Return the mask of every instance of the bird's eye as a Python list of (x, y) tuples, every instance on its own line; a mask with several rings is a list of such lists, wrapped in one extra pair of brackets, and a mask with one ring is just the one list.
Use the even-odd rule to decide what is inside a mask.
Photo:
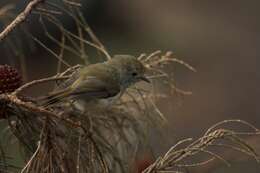
[(132, 76), (137, 76), (137, 74), (138, 73), (134, 72), (133, 71)]

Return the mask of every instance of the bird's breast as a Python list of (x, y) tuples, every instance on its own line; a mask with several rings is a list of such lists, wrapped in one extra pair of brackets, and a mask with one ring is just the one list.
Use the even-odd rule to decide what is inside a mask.
[(78, 99), (73, 102), (75, 108), (83, 112), (87, 111), (100, 110), (108, 109), (113, 106), (118, 99), (119, 99), (120, 95), (121, 94), (117, 94), (117, 95), (112, 97), (106, 98), (86, 100), (87, 99)]

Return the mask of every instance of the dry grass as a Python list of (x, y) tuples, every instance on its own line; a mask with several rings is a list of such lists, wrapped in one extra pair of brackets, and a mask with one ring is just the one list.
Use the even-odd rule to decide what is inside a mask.
[[(166, 121), (165, 117), (156, 106), (154, 101), (157, 97), (157, 94), (148, 90), (144, 90), (141, 86), (131, 88), (124, 94), (119, 102), (113, 107), (101, 109), (94, 109), (88, 112), (80, 112), (72, 108), (69, 103), (66, 103), (48, 108), (39, 107), (37, 100), (30, 98), (26, 98), (22, 95), (23, 91), (35, 85), (40, 85), (45, 82), (58, 81), (68, 79), (73, 73), (77, 73), (77, 69), (81, 67), (77, 65), (68, 69), (64, 72), (49, 78), (41, 79), (27, 83), (10, 94), (2, 95), (0, 99), (6, 117), (8, 117), (10, 129), (25, 149), (28, 157), (28, 161), (22, 172), (47, 172), (64, 172), (73, 172), (74, 169), (80, 172), (127, 172), (129, 169), (129, 160), (135, 157), (136, 151), (140, 145), (145, 143), (146, 134), (152, 126), (154, 128), (162, 126)], [(161, 69), (158, 75), (154, 69), (159, 69), (157, 61), (161, 58), (167, 65), (170, 53), (166, 55), (157, 55), (147, 56), (150, 62), (143, 62), (151, 68), (152, 76), (152, 80), (162, 80), (160, 74), (164, 71)], [(175, 90), (174, 85), (169, 85), (169, 87)], [(160, 93), (158, 93), (158, 97), (161, 97)]]
[[(200, 138), (196, 140), (190, 138), (179, 141), (178, 143), (171, 147), (169, 151), (163, 156), (158, 158), (155, 162), (146, 169), (143, 173), (177, 173), (186, 172), (189, 168), (193, 167), (197, 167), (204, 166), (209, 163), (217, 159), (219, 160), (228, 166), (232, 166), (228, 161), (215, 151), (213, 149), (217, 147), (225, 149), (226, 148), (237, 151), (254, 158), (259, 164), (260, 158), (253, 148), (244, 141), (241, 136), (255, 135), (259, 135), (260, 133), (259, 129), (248, 123), (244, 121), (240, 120), (225, 120), (214, 125), (208, 129), (204, 135)], [(250, 132), (238, 132), (228, 129), (221, 128), (221, 126), (230, 123), (236, 123), (240, 126), (247, 125), (252, 131)], [(194, 157), (199, 157), (201, 153), (207, 154), (208, 158), (201, 161), (194, 161)], [(179, 146), (184, 145), (183, 148)], [(190, 143), (185, 145), (184, 143)]]

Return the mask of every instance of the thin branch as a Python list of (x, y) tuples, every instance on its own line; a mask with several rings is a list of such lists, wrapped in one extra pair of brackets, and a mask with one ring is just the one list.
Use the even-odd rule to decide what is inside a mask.
[(85, 133), (86, 131), (86, 129), (78, 122), (74, 122), (73, 120), (66, 118), (64, 118), (52, 112), (41, 107), (39, 107), (35, 105), (32, 103), (28, 102), (24, 102), (14, 95), (13, 94), (5, 95), (1, 94), (3, 95), (0, 95), (0, 100), (4, 101), (8, 103), (11, 103), (15, 105), (21, 107), (19, 108), (24, 108), (31, 111), (32, 112), (37, 113), (37, 114), (42, 116), (46, 116), (50, 118), (53, 118), (64, 121), (65, 122), (69, 125), (73, 127), (81, 128)]
[(37, 84), (39, 84), (51, 81), (64, 80), (69, 78), (69, 76), (65, 76), (57, 77), (55, 74), (55, 76), (47, 78), (39, 79), (40, 80), (35, 80), (31, 82), (27, 83), (19, 88), (13, 92), (14, 95), (18, 95), (20, 93), (24, 90), (28, 88)]
[(31, 1), (21, 13), (0, 33), (0, 42), (12, 31), (20, 24), (25, 21), (27, 17), (31, 14), (32, 10), (36, 8), (40, 3), (44, 2), (44, 0), (35, 0)]
[(58, 61), (57, 69), (57, 73), (60, 73), (61, 71), (62, 65), (62, 61), (61, 60), (63, 60), (65, 46), (66, 38), (64, 34), (65, 33), (62, 33), (61, 42), (61, 46), (59, 56), (60, 59), (62, 59)]
[(30, 159), (25, 166), (21, 171), (21, 173), (24, 173), (30, 166), (36, 156), (39, 152), (41, 144), (40, 140), (37, 147), (37, 148), (33, 155), (32, 155)]
[(80, 162), (81, 148), (81, 139), (82, 135), (79, 131), (78, 145), (77, 161), (76, 170), (77, 168), (77, 173), (80, 173)]

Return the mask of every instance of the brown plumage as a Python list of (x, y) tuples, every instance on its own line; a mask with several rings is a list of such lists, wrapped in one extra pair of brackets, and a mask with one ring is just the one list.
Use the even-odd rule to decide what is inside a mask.
[(80, 70), (77, 78), (73, 81), (71, 85), (63, 89), (60, 89), (52, 93), (44, 99), (43, 106), (48, 106), (62, 101), (66, 99), (80, 100), (84, 100), (86, 102), (93, 100), (110, 98), (115, 96), (128, 87), (133, 84), (141, 80), (149, 81), (144, 77), (145, 69), (142, 63), (132, 56), (128, 55), (117, 55), (112, 59), (108, 61), (91, 65), (84, 67)]

